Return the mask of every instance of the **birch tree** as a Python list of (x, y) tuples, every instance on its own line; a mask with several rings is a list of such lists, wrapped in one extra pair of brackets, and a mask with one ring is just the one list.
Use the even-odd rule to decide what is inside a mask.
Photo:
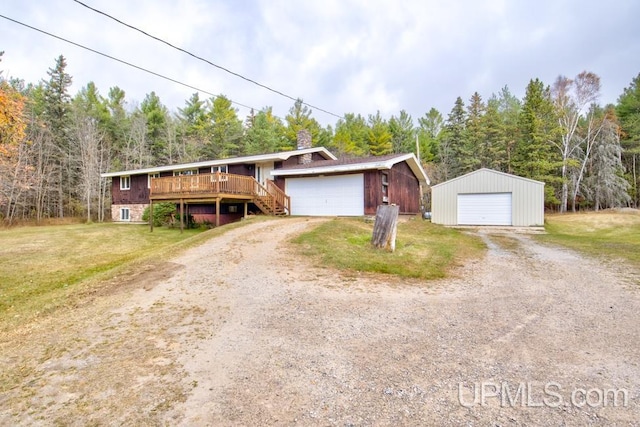
[[(552, 140), (554, 145), (559, 151), (562, 163), (561, 168), (561, 177), (562, 181), (560, 203), (560, 212), (565, 212), (567, 208), (569, 191), (569, 180), (570, 168), (574, 165), (578, 166), (578, 175), (574, 179), (574, 195), (578, 188), (584, 172), (584, 163), (588, 160), (591, 147), (599, 132), (598, 128), (594, 128), (595, 120), (589, 113), (589, 107), (599, 98), (600, 86), (600, 79), (596, 74), (584, 71), (573, 80), (563, 76), (559, 76), (553, 86), (552, 93), (557, 113), (560, 136), (559, 141)], [(588, 116), (586, 120), (589, 128), (587, 133), (579, 134), (579, 126), (584, 116)], [(576, 155), (581, 150), (585, 153), (582, 160), (582, 165), (575, 165)]]

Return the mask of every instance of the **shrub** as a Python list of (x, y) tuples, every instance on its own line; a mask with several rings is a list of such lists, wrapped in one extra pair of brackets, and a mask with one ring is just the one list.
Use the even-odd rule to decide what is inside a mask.
[[(153, 215), (153, 226), (171, 225), (173, 221), (173, 217), (176, 212), (176, 205), (173, 203), (160, 203), (154, 204)], [(142, 220), (145, 221), (149, 221), (149, 208), (146, 208), (143, 213)]]

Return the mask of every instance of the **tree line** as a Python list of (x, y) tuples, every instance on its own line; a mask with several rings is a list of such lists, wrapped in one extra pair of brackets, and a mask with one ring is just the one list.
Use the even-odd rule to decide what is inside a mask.
[(640, 74), (632, 80), (614, 105), (599, 105), (600, 79), (595, 73), (583, 72), (573, 78), (560, 76), (550, 86), (537, 79), (530, 80), (523, 99), (516, 98), (506, 86), (485, 101), (476, 91), (466, 102), (459, 96), (446, 116), (434, 108), (415, 120), (404, 110), (386, 120), (379, 112), (365, 116), (348, 112), (333, 125), (321, 126), (301, 100), (296, 101), (284, 119), (275, 116), (270, 106), (241, 119), (231, 100), (223, 95), (203, 99), (195, 92), (178, 111), (171, 112), (153, 91), (139, 104), (129, 104), (122, 89), (112, 86), (104, 96), (91, 81), (73, 96), (68, 92), (73, 78), (66, 72), (66, 59), (61, 54), (47, 73), (47, 77), (35, 84), (0, 74), (0, 218), (7, 221), (84, 215), (88, 220), (103, 221), (108, 210), (110, 193), (107, 180), (100, 178), (102, 172), (133, 169), (295, 149), (297, 130), (310, 130), (314, 146), (324, 146), (339, 156), (362, 156), (412, 152), (418, 154), (433, 183), (441, 182), (484, 167), (546, 182), (545, 202), (548, 208), (559, 211), (639, 205), (638, 174), (640, 155)]

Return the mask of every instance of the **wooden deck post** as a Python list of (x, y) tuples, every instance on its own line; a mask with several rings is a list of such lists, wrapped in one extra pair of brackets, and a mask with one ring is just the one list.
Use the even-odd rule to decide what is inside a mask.
[(246, 200), (244, 203), (244, 218), (246, 219), (248, 216), (248, 203)]
[(153, 202), (154, 201), (150, 200), (149, 211), (149, 218), (150, 232), (153, 232)]
[(180, 199), (180, 230), (182, 234), (184, 230), (184, 199)]
[(217, 228), (220, 224), (220, 198), (216, 198), (216, 211), (215, 224)]

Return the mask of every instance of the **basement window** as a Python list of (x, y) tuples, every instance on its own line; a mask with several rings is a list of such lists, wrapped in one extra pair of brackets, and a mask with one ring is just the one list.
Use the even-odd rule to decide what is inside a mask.
[(131, 181), (131, 177), (129, 176), (121, 176), (120, 179), (120, 189), (123, 190), (128, 190), (130, 189)]
[(120, 220), (123, 221), (130, 221), (130, 209), (128, 208), (120, 208)]

